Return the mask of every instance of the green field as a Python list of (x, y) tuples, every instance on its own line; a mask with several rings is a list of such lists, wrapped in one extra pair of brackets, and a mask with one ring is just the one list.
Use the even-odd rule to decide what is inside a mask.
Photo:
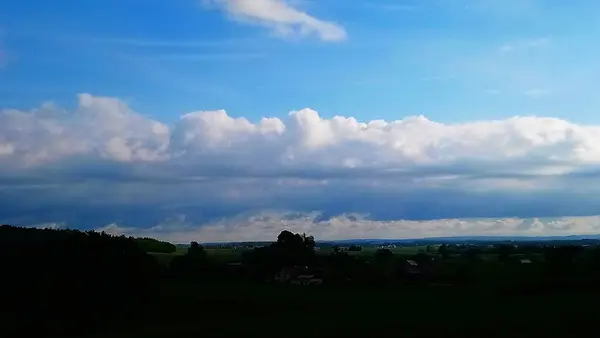
[[(204, 248), (209, 258), (214, 262), (225, 263), (240, 262), (243, 252), (250, 250), (248, 249), (219, 248), (210, 247)], [(388, 249), (397, 256), (409, 256), (421, 253), (427, 253), (427, 246), (422, 245), (420, 246), (400, 246)], [(172, 253), (149, 253), (162, 265), (167, 266), (172, 260), (176, 256), (185, 254), (188, 249), (184, 247), (178, 247), (176, 252)], [(361, 251), (345, 251), (348, 255), (361, 257), (365, 258), (372, 257), (379, 248), (375, 246), (370, 247), (363, 247)], [(487, 261), (497, 261), (498, 255), (496, 254), (485, 253), (478, 256)], [(332, 247), (322, 247), (317, 253), (317, 255), (329, 255), (334, 252)], [(435, 252), (428, 254), (434, 257), (439, 255), (436, 252), (439, 245), (430, 245), (429, 248)], [(458, 257), (458, 255), (452, 255), (450, 256)]]
[[(400, 246), (388, 249), (395, 254), (402, 255), (412, 255), (426, 252), (427, 246)], [(370, 256), (374, 254), (380, 248), (375, 246), (367, 246), (363, 247), (361, 251), (345, 251), (351, 255), (366, 256)], [(333, 247), (324, 247), (319, 250), (317, 254), (329, 254), (333, 252)], [(437, 250), (438, 246), (429, 246)]]
[[(241, 259), (243, 252), (249, 250), (236, 250), (232, 248), (209, 248), (204, 249), (211, 260), (224, 263), (239, 262)], [(149, 253), (162, 265), (168, 265), (173, 258), (179, 255), (185, 254), (186, 250), (185, 248), (179, 248), (175, 253)], [(425, 252), (425, 246), (407, 246), (405, 247), (399, 247), (391, 249), (394, 254), (401, 255), (413, 255), (421, 252)], [(362, 251), (352, 252), (353, 251), (346, 252), (350, 255), (357, 256), (373, 256), (378, 248), (376, 247), (366, 247)], [(334, 252), (332, 248), (324, 248), (317, 252), (318, 255), (328, 255)]]

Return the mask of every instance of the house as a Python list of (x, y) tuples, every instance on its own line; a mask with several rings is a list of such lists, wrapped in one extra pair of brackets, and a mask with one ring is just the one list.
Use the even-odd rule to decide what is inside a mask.
[(323, 279), (321, 278), (315, 274), (303, 274), (292, 278), (290, 281), (290, 284), (295, 285), (301, 285), (305, 286), (314, 285), (320, 285), (323, 283)]
[(289, 282), (292, 277), (294, 273), (294, 268), (281, 268), (275, 275), (273, 279), (277, 282), (281, 283), (285, 283)]
[(286, 283), (294, 285), (301, 285), (305, 286), (312, 285), (319, 285), (323, 283), (323, 280), (320, 273), (312, 270), (305, 266), (295, 266), (297, 267), (284, 268), (275, 274), (274, 279), (277, 282), (282, 283)]
[(408, 259), (409, 260), (404, 260), (401, 265), (401, 267), (404, 271), (405, 273), (413, 275), (422, 273), (422, 270), (420, 266), (416, 261)]
[(401, 280), (414, 281), (418, 281), (426, 279), (430, 276), (432, 272), (432, 268), (431, 264), (427, 264), (424, 262), (420, 264), (414, 260), (407, 259), (402, 261), (398, 267), (398, 276)]

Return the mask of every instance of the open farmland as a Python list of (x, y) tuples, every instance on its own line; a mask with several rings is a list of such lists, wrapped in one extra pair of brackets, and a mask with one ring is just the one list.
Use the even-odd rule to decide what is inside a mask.
[[(211, 260), (225, 263), (234, 262), (238, 262), (242, 259), (242, 254), (247, 251), (251, 251), (251, 249), (243, 248), (236, 248), (232, 246), (225, 246), (223, 247), (206, 247), (205, 250)], [(176, 256), (185, 254), (187, 247), (182, 246), (178, 246), (177, 251), (173, 253), (149, 253), (153, 256), (162, 264), (167, 264)], [(422, 252), (426, 252), (426, 246), (401, 246), (390, 249), (394, 254), (401, 255), (414, 255)], [(347, 254), (355, 256), (365, 256), (363, 257), (373, 256), (380, 247), (378, 246), (364, 246), (361, 251), (348, 251)], [(333, 249), (330, 245), (329, 247), (322, 247), (317, 251), (317, 255), (328, 255), (333, 253)]]

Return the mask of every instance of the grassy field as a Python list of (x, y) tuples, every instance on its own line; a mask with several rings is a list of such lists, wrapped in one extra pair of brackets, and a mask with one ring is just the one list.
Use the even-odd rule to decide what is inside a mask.
[[(211, 260), (224, 263), (235, 262), (240, 262), (243, 251), (245, 250), (235, 250), (231, 248), (206, 248), (207, 255)], [(167, 265), (171, 262), (173, 258), (179, 255), (185, 254), (187, 249), (179, 249), (173, 253), (149, 253), (162, 265)], [(425, 247), (399, 247), (391, 249), (394, 254), (403, 255), (412, 255), (420, 252), (424, 252)], [(374, 247), (368, 247), (358, 252), (346, 252), (350, 255), (361, 256), (373, 256), (378, 248)], [(328, 255), (332, 253), (334, 249), (326, 248), (317, 252), (318, 255)]]
[[(232, 248), (205, 248), (206, 251), (211, 260), (224, 263), (239, 262), (244, 251), (243, 249), (236, 250)], [(414, 255), (420, 253), (426, 253), (427, 246), (401, 246), (389, 249), (396, 255), (403, 256)], [(174, 257), (184, 254), (188, 249), (179, 247), (175, 253), (150, 253), (162, 265), (168, 265)], [(379, 248), (377, 247), (365, 247), (360, 251), (347, 251), (346, 253), (353, 256), (372, 257)], [(496, 261), (498, 256), (495, 254), (482, 254), (479, 257), (487, 261)], [(325, 247), (316, 252), (319, 255), (328, 255), (333, 252), (333, 248), (329, 247)], [(434, 250), (434, 253), (430, 253), (430, 255), (435, 256), (437, 255)], [(436, 251), (438, 246), (433, 246)], [(457, 257), (459, 255), (453, 255)]]

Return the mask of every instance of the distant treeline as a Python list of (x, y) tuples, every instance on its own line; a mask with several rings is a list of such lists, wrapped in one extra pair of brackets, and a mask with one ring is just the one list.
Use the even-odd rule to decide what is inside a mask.
[(107, 319), (125, 318), (140, 309), (155, 291), (156, 283), (159, 279), (159, 268), (154, 259), (146, 253), (138, 241), (133, 238), (89, 231), (24, 228), (2, 225), (0, 229), (0, 266), (2, 270), (3, 289), (2, 306), (7, 310), (2, 317), (5, 322), (2, 328), (8, 330), (12, 324), (23, 336), (29, 330), (64, 334), (99, 329)]
[(167, 242), (161, 241), (151, 238), (143, 237), (145, 238), (136, 238), (134, 239), (137, 244), (142, 251), (149, 253), (171, 253), (175, 252), (177, 248), (174, 244)]

